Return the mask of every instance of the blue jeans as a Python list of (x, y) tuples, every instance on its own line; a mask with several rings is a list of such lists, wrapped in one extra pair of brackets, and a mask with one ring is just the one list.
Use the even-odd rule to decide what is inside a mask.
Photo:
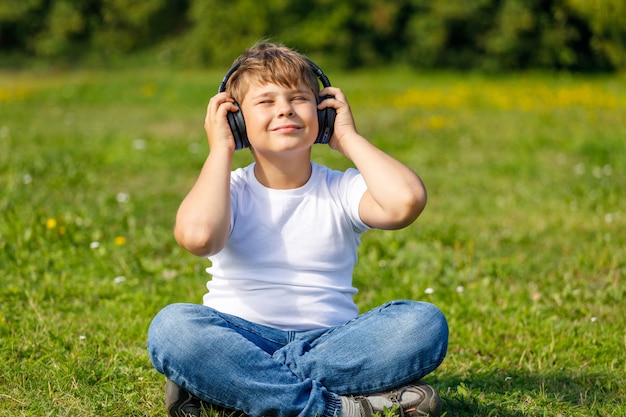
[(438, 367), (444, 359), (447, 350), (448, 332), (447, 322), (441, 311), (431, 304), (412, 301), (394, 301), (361, 315), (342, 325), (330, 328), (307, 331), (286, 331), (256, 324), (197, 304), (174, 304), (166, 307), (157, 314), (150, 326), (148, 337), (148, 347), (152, 362), (157, 370), (183, 388), (206, 402), (242, 411), (251, 416), (296, 416), (305, 417), (338, 415), (341, 408), (340, 395), (373, 393), (388, 390), (421, 378)]

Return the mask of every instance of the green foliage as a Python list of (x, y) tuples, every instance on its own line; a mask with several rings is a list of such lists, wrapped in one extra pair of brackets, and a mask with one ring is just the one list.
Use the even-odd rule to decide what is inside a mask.
[(622, 0), (567, 0), (566, 3), (586, 21), (588, 22), (592, 35), (590, 46), (598, 56), (603, 56), (616, 67), (622, 69), (626, 67), (626, 32), (620, 28), (626, 28), (626, 3)]
[[(328, 73), (334, 83), (347, 93), (360, 133), (419, 172), (429, 191), (429, 205), (414, 225), (399, 231), (369, 231), (363, 237), (354, 279), (362, 312), (391, 299), (405, 298), (429, 301), (443, 308), (451, 329), (448, 358), (426, 381), (439, 389), (447, 416), (596, 416), (619, 417), (626, 415), (626, 376), (624, 318), (626, 258), (626, 198), (626, 84), (623, 77), (602, 77), (525, 75), (486, 77), (473, 74), (428, 74), (389, 68), (377, 71)], [(208, 97), (216, 90), (224, 71), (176, 71), (153, 67), (144, 70), (0, 73), (0, 378), (0, 416), (164, 416), (163, 378), (151, 367), (145, 345), (148, 323), (160, 308), (174, 302), (200, 302), (205, 288), (207, 260), (191, 257), (176, 245), (171, 233), (176, 209), (198, 174), (208, 150), (202, 126)], [(314, 159), (338, 169), (351, 165), (328, 147), (314, 146)], [(249, 163), (250, 152), (237, 152), (235, 166)]]
[(178, 25), (177, 19), (181, 19), (185, 3), (172, 0), (152, 0), (148, 1), (124, 0), (102, 0), (99, 13), (100, 27), (94, 32), (92, 44), (94, 48), (105, 52), (124, 53), (130, 52), (160, 40), (167, 34), (173, 34)]
[(263, 3), (253, 0), (238, 1), (234, 2), (217, 0), (192, 2), (189, 13), (189, 18), (192, 26), (183, 43), (183, 48), (187, 55), (184, 59), (193, 63), (212, 64), (218, 62), (224, 64), (233, 60), (237, 56), (231, 52), (236, 49), (242, 51), (257, 40), (260, 35), (269, 32), (273, 27), (271, 19), (273, 15), (282, 13), (285, 3), (274, 1)]
[[(340, 63), (355, 64), (380, 60), (380, 54), (386, 54), (385, 49), (375, 49), (380, 33), (394, 34), (393, 20), (399, 8), (368, 0), (355, 0), (351, 2), (331, 2), (327, 0), (307, 0), (296, 2), (277, 0), (262, 3), (254, 0), (243, 0), (231, 2), (219, 0), (193, 2), (190, 11), (190, 20), (193, 24), (183, 43), (192, 62), (199, 61), (204, 64), (224, 64), (231, 61), (244, 49), (260, 39), (266, 37), (294, 46), (303, 51), (314, 54), (324, 51), (328, 54), (337, 56)], [(374, 13), (377, 19), (373, 20)]]
[(561, 69), (589, 71), (625, 70), (626, 66), (626, 6), (623, 0), (482, 0), (472, 1), (398, 0), (382, 2), (377, 0), (353, 0), (338, 2), (327, 0), (270, 0), (263, 2), (252, 0), (87, 0), (7, 0), (0, 4), (0, 50), (26, 53), (31, 56), (64, 60), (98, 58), (101, 63), (113, 57), (146, 52), (159, 56), (160, 62), (181, 65), (227, 65), (244, 49), (260, 39), (269, 38), (296, 48), (314, 57), (322, 56), (344, 67), (372, 66), (390, 63), (405, 63), (417, 68), (473, 68), (489, 71), (528, 69)]
[(51, 8), (46, 17), (44, 25), (45, 29), (40, 32), (38, 36), (33, 39), (35, 51), (43, 56), (57, 56), (71, 52), (77, 41), (85, 35), (88, 29), (87, 18), (80, 10), (74, 2), (68, 1), (58, 1), (53, 3)]
[(500, 65), (506, 68), (530, 67), (551, 68), (560, 68), (583, 67), (587, 64), (584, 51), (577, 51), (575, 43), (579, 36), (578, 27), (568, 21), (569, 17), (566, 10), (561, 6), (557, 4), (542, 8), (542, 1), (538, 0), (533, 1), (507, 0), (501, 7), (496, 17), (496, 24), (484, 39), (485, 50), (492, 59), (490, 65)]
[(421, 2), (427, 12), (414, 14), (408, 26), (410, 37), (416, 41), (409, 46), (413, 63), (418, 66), (468, 68), (476, 67), (488, 70), (501, 70), (525, 68), (551, 68), (590, 69), (607, 68), (606, 61), (590, 59), (592, 55), (586, 37), (586, 23), (572, 18), (570, 10), (561, 1), (521, 0), (508, 0), (497, 2), (486, 0), (469, 3), (461, 0), (443, 2)]
[(38, 32), (41, 26), (40, 21), (45, 18), (45, 14), (42, 10), (42, 5), (45, 0), (7, 0), (0, 3), (0, 50), (7, 49), (14, 49), (23, 48), (32, 38), (33, 34)]
[(88, 52), (105, 57), (118, 54), (130, 53), (159, 41), (165, 36), (172, 36), (180, 27), (187, 5), (187, 1), (165, 0), (147, 0), (143, 1), (123, 0), (56, 0), (48, 2), (41, 0), (29, 0), (25, 2), (18, 0), (9, 0), (0, 7), (1, 36), (0, 47), (10, 50), (22, 48), (37, 56), (52, 58), (65, 57), (77, 57)]

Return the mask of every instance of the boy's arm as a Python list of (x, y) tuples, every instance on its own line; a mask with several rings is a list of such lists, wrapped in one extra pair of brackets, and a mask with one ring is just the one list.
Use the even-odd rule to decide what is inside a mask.
[(409, 225), (419, 216), (426, 204), (426, 190), (421, 180), (417, 174), (405, 165), (376, 147), (357, 133), (352, 115), (344, 94), (339, 89), (330, 87), (320, 94), (334, 94), (335, 100), (323, 100), (322, 103), (329, 101), (337, 111), (335, 126), (335, 132), (330, 144), (332, 148), (337, 150), (352, 161), (363, 177), (367, 186), (367, 190), (361, 200), (359, 207), (359, 213), (362, 220), (370, 226), (382, 229), (398, 229)]
[(235, 148), (235, 144), (226, 117), (227, 111), (237, 110), (229, 96), (225, 93), (220, 93), (210, 100), (205, 121), (205, 128), (211, 149), (198, 178), (178, 209), (174, 231), (175, 238), (180, 245), (193, 254), (200, 256), (210, 256), (220, 251), (226, 244), (230, 230), (231, 203), (230, 198), (230, 178), (232, 159)]

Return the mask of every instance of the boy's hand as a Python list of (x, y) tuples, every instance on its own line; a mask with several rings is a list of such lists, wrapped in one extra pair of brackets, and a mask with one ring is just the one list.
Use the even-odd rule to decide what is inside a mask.
[(234, 105), (234, 101), (228, 93), (224, 92), (217, 94), (210, 99), (207, 109), (204, 125), (211, 151), (220, 148), (225, 148), (234, 152), (235, 148), (235, 143), (234, 138), (229, 126), (226, 114), (230, 111), (238, 111), (237, 107)]
[(357, 133), (353, 116), (345, 95), (340, 88), (332, 87), (327, 87), (320, 91), (320, 96), (333, 96), (333, 97), (322, 100), (318, 107), (320, 110), (328, 107), (333, 107), (336, 111), (336, 115), (333, 135), (328, 145), (333, 149), (341, 151), (341, 143), (345, 138)]

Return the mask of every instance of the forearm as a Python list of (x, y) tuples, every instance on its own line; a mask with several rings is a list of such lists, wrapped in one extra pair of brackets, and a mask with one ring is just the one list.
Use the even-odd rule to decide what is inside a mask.
[(208, 256), (220, 251), (226, 243), (230, 229), (231, 204), (230, 199), (230, 175), (233, 150), (222, 148), (211, 151), (196, 182), (181, 204), (177, 213), (174, 233), (176, 239), (181, 246), (193, 254), (200, 256)]
[(376, 147), (356, 133), (342, 139), (338, 146), (338, 150), (353, 162), (365, 180), (368, 190), (360, 209), (364, 221), (372, 226), (387, 229), (392, 229), (404, 227), (411, 223), (419, 216), (426, 204), (426, 190), (421, 180), (417, 174), (405, 165)]

